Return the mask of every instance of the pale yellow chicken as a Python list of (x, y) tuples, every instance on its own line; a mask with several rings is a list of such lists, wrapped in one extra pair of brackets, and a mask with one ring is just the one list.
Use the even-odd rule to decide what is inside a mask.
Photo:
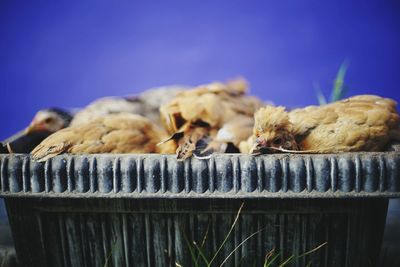
[(243, 151), (250, 149), (251, 153), (275, 152), (280, 151), (287, 152), (298, 150), (310, 153), (329, 153), (359, 151), (381, 151), (390, 141), (400, 140), (399, 115), (396, 110), (396, 102), (390, 99), (372, 95), (359, 95), (340, 101), (322, 106), (312, 106), (287, 112), (284, 107), (277, 107), (267, 106), (257, 111), (255, 115), (255, 123), (253, 135), (247, 142), (240, 143)]
[(160, 111), (162, 120), (168, 132), (176, 142), (178, 146), (177, 153), (178, 159), (182, 160), (191, 156), (196, 149), (200, 147), (202, 151), (210, 151), (225, 152), (229, 144), (238, 146), (241, 141), (247, 139), (251, 134), (254, 122), (253, 117), (255, 111), (264, 105), (258, 98), (246, 95), (247, 89), (247, 83), (243, 80), (239, 79), (225, 84), (217, 82), (199, 86), (191, 90), (185, 91), (179, 94), (170, 102), (166, 105), (161, 106)]
[(139, 115), (124, 113), (118, 114), (110, 114), (94, 120), (88, 123), (69, 127), (56, 132), (45, 139), (31, 152), (33, 159), (40, 161), (44, 161), (55, 156), (63, 153), (80, 154), (107, 153), (174, 153), (176, 148), (172, 141), (159, 146), (156, 145), (162, 140), (166, 138), (165, 132), (157, 128), (150, 120)]

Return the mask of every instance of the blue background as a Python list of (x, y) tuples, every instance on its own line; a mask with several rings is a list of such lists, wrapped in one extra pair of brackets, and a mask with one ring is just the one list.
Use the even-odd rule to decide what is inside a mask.
[(1, 125), (0, 138), (5, 138), (28, 124), (36, 110), (50, 106), (69, 107), (83, 106), (95, 98), (107, 95), (132, 94), (153, 86), (178, 83), (194, 85), (215, 80), (223, 80), (242, 75), (250, 81), (252, 93), (274, 102), (294, 107), (317, 103), (313, 83), (318, 82), (327, 95), (339, 66), (346, 58), (351, 62), (346, 81), (351, 90), (348, 94), (372, 93), (394, 98), (399, 101), (400, 68), (400, 1), (393, 0), (335, 1), (193, 1), (63, 1), (0, 1), (0, 87), (1, 92), (0, 119)]

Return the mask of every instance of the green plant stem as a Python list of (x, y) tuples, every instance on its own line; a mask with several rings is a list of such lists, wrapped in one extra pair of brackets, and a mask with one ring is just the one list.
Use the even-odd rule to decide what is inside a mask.
[(244, 205), (244, 202), (243, 202), (240, 207), (238, 211), (234, 221), (228, 233), (220, 246), (217, 251), (214, 255), (211, 260), (207, 266), (210, 267), (213, 262), (216, 258), (217, 256), (220, 252), (227, 241), (235, 226), (238, 220), (242, 209)]
[(224, 265), (229, 258), (233, 255), (238, 248), (239, 248), (251, 238), (255, 235), (266, 229), (267, 228), (263, 228), (259, 230), (250, 235), (246, 238), (233, 249), (228, 255), (225, 259), (220, 265), (220, 267)]

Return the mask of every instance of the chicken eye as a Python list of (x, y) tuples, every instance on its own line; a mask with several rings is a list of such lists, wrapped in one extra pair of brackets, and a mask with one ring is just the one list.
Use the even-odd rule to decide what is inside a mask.
[(276, 137), (273, 141), (273, 144), (278, 146), (282, 144), (283, 143), (283, 139), (279, 137), (277, 139)]
[(43, 121), (46, 123), (50, 123), (53, 122), (53, 118), (49, 118), (51, 117), (47, 118)]

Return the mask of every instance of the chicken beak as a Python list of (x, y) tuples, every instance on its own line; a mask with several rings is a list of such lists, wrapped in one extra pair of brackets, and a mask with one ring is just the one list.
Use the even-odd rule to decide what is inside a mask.
[(255, 143), (254, 144), (250, 150), (250, 154), (256, 156), (262, 154), (262, 147), (257, 142)]
[(45, 130), (45, 128), (43, 124), (41, 124), (31, 123), (25, 130), (25, 134), (29, 134), (34, 132), (41, 131)]

